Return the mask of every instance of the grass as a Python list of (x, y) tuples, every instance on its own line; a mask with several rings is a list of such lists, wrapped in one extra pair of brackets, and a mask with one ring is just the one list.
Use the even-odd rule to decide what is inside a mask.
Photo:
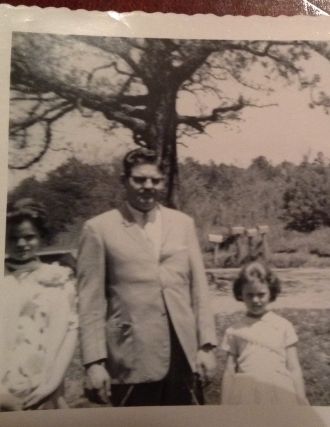
[[(326, 310), (298, 309), (285, 308), (285, 309), (276, 310), (279, 314), (291, 321), (294, 325), (299, 338), (298, 349), (299, 357), (302, 368), (305, 381), (307, 395), (311, 404), (317, 406), (330, 406), (330, 359), (330, 309)], [(66, 389), (66, 397), (71, 407), (86, 407), (99, 406), (90, 403), (83, 395), (83, 387), (82, 383), (83, 373), (79, 351), (78, 347), (74, 358), (68, 371), (65, 383)], [(205, 388), (206, 404), (218, 404), (220, 400), (220, 388), (225, 356), (221, 350), (217, 350), (218, 365), (219, 369), (217, 374), (213, 381)], [(217, 334), (220, 343), (226, 328), (236, 322), (242, 314), (237, 312), (229, 315), (218, 315), (216, 319)]]

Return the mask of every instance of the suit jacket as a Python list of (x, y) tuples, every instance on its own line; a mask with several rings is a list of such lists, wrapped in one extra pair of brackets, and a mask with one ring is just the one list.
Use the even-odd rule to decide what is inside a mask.
[(162, 242), (160, 258), (156, 259), (150, 245), (139, 226), (135, 223), (128, 209), (126, 205), (119, 210), (115, 209), (102, 214), (86, 222), (82, 233), (78, 258), (79, 307), (83, 362), (87, 364), (100, 359), (107, 359), (109, 370), (113, 383), (136, 383), (157, 381), (165, 377), (169, 367), (170, 355), (169, 316), (192, 370), (195, 370), (197, 349), (207, 343), (216, 345), (214, 319), (210, 309), (207, 283), (201, 254), (193, 221), (190, 217), (180, 212), (160, 206), (162, 222)]

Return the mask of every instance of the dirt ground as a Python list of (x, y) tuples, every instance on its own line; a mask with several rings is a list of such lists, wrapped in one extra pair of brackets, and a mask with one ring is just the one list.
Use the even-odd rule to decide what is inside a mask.
[[(269, 305), (271, 309), (291, 308), (298, 309), (330, 309), (330, 269), (324, 269), (300, 268), (298, 269), (287, 269), (275, 270), (281, 280), (282, 286), (282, 291), (275, 302)], [(213, 294), (212, 301), (213, 310), (215, 314), (229, 314), (238, 311), (244, 310), (244, 305), (240, 302), (236, 301), (232, 295), (231, 286), (232, 288), (232, 281), (238, 274), (238, 269), (214, 269), (209, 271), (209, 276), (211, 279), (211, 285)]]

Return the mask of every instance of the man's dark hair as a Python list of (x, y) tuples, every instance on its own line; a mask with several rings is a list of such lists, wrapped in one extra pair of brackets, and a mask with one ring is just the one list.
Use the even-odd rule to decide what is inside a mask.
[(164, 173), (164, 168), (156, 151), (148, 148), (141, 147), (128, 152), (125, 156), (123, 160), (123, 169), (125, 177), (129, 177), (133, 168), (138, 165), (143, 164), (152, 164), (157, 166), (160, 172)]

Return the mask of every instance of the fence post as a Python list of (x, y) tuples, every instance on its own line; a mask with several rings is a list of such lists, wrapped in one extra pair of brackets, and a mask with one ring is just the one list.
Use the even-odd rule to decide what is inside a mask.
[(269, 258), (270, 253), (269, 248), (267, 237), (267, 235), (269, 231), (269, 226), (265, 225), (258, 225), (258, 230), (261, 236), (262, 242), (262, 255), (264, 260), (267, 261)]
[(231, 227), (230, 232), (232, 236), (235, 236), (235, 241), (234, 241), (236, 249), (236, 253), (235, 255), (236, 263), (234, 264), (240, 265), (241, 261), (244, 256), (244, 251), (242, 238), (243, 234), (244, 236), (245, 228), (241, 226), (233, 226), (235, 227)]
[(252, 257), (256, 255), (255, 252), (256, 252), (255, 249), (254, 240), (257, 235), (258, 235), (258, 231), (257, 228), (248, 228), (250, 229), (246, 229), (246, 233), (248, 241), (248, 253), (249, 257)]
[(213, 251), (213, 261), (215, 267), (217, 264), (218, 257), (219, 253), (219, 244), (223, 242), (223, 235), (217, 234), (209, 234), (208, 237), (209, 242), (213, 243), (214, 244)]

